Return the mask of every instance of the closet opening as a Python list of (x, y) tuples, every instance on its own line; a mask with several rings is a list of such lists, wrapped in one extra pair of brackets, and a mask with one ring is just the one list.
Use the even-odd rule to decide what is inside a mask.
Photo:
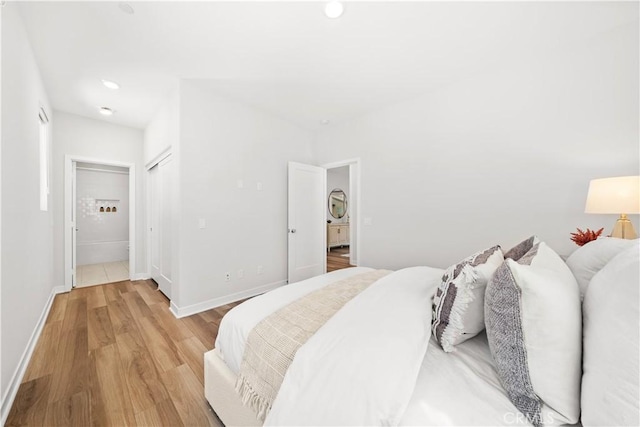
[(169, 300), (172, 296), (172, 249), (173, 211), (175, 207), (173, 200), (173, 187), (175, 183), (173, 177), (173, 165), (171, 151), (167, 151), (147, 165), (147, 202), (148, 228), (147, 237), (148, 259), (148, 269), (150, 276), (157, 284), (159, 289)]

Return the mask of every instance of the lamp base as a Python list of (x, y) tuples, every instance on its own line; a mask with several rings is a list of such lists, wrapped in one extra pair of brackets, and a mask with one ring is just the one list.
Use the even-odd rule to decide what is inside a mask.
[(637, 235), (631, 222), (628, 218), (626, 214), (621, 214), (619, 218), (616, 222), (613, 230), (611, 234), (611, 237), (626, 239), (636, 239)]

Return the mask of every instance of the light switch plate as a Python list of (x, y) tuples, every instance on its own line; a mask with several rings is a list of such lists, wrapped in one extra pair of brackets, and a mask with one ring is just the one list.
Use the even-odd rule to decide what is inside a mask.
[(204, 218), (200, 218), (198, 221), (198, 225), (199, 229), (205, 229), (206, 227), (206, 220)]

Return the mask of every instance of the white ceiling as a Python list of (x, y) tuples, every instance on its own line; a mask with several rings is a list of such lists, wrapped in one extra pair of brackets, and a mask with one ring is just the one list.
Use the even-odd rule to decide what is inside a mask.
[[(346, 2), (344, 15), (335, 21), (324, 17), (322, 2), (130, 2), (136, 12), (131, 15), (121, 12), (117, 2), (49, 2), (22, 2), (20, 8), (52, 104), (55, 109), (139, 128), (145, 127), (160, 104), (181, 78), (197, 79), (214, 91), (269, 111), (310, 130), (318, 129), (322, 120), (327, 119), (334, 123), (392, 103), (413, 97), (463, 78), (515, 61), (530, 60), (553, 50), (593, 38), (601, 33), (638, 20), (638, 2)], [(114, 80), (122, 86), (119, 91), (111, 91), (101, 86), (100, 79)], [(97, 113), (97, 106), (107, 106), (117, 111), (113, 117), (104, 118)]]

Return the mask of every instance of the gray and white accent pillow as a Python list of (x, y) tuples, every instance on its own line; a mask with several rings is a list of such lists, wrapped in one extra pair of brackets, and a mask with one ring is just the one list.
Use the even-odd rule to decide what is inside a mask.
[(537, 242), (517, 261), (507, 258), (494, 274), (487, 286), (485, 297), (485, 320), (490, 350), (503, 386), (514, 405), (535, 426), (554, 424), (573, 424), (578, 422), (580, 413), (581, 357), (581, 305), (578, 285), (572, 273), (559, 256), (543, 242)]
[(484, 321), (484, 299), (485, 289), (489, 279), (496, 269), (501, 265), (504, 260), (500, 246), (494, 246), (488, 249), (478, 252), (451, 266), (447, 269), (433, 298), (432, 311), (432, 333), (445, 352), (454, 352), (454, 346), (475, 336), (485, 328)]
[(504, 253), (504, 258), (506, 259), (508, 258), (517, 261), (530, 251), (534, 246), (540, 242), (539, 238), (534, 235), (523, 241), (519, 243)]

